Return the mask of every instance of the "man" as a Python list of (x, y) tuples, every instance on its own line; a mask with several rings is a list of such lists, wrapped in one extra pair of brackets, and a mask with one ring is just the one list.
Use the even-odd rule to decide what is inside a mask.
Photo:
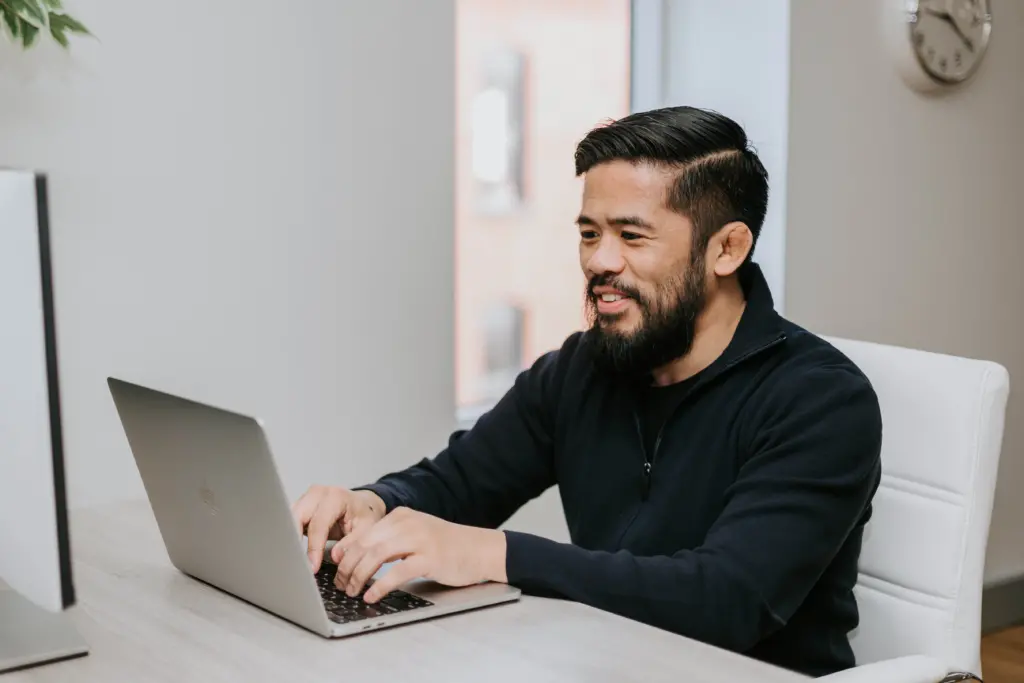
[[(863, 531), (880, 475), (881, 418), (875, 392), (857, 367), (830, 345), (777, 315), (765, 280), (751, 257), (768, 205), (767, 175), (740, 126), (721, 115), (685, 106), (636, 114), (589, 132), (576, 149), (576, 170), (584, 178), (579, 249), (592, 325), (524, 371), (504, 398), (469, 431), (456, 434), (442, 453), (357, 491), (315, 486), (293, 506), (297, 524), (307, 535), (311, 565), (319, 568), (327, 539), (341, 539), (332, 550), (337, 585), (355, 596), (383, 563), (403, 558), (365, 593), (371, 603), (403, 582), (421, 575), (452, 586), (487, 581), (507, 582), (530, 592), (574, 600), (811, 675), (823, 675), (855, 664), (847, 635), (859, 620), (853, 589)], [(496, 530), (517, 508), (557, 483), (573, 543), (562, 544), (524, 533)]]

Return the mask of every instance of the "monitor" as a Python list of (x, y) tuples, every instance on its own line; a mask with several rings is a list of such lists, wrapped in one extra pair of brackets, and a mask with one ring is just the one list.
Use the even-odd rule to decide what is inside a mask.
[(87, 649), (64, 612), (75, 603), (65, 486), (61, 410), (46, 176), (36, 172), (0, 168), (0, 672), (85, 654)]

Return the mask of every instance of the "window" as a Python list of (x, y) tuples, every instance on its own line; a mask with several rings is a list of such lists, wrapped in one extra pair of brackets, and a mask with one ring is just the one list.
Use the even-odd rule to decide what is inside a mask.
[(475, 208), (481, 214), (495, 214), (508, 213), (521, 206), (523, 199), (523, 55), (509, 49), (488, 52), (482, 63), (479, 87), (473, 92), (469, 115), (471, 166), (474, 183), (472, 190)]
[(456, 396), (460, 419), (468, 421), (497, 401), (508, 389), (519, 372), (584, 325), (583, 280), (578, 263), (575, 218), (578, 213), (582, 183), (574, 174), (573, 156), (576, 143), (591, 128), (630, 111), (631, 0), (456, 0), (456, 117)]
[(480, 390), (483, 395), (500, 396), (509, 387), (524, 364), (525, 318), (525, 311), (519, 306), (504, 304), (498, 304), (488, 309), (481, 322), (485, 361)]

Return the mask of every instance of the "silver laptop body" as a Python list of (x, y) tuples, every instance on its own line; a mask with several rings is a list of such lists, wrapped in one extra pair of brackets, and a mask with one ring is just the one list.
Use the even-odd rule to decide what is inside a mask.
[(184, 573), (309, 630), (328, 637), (341, 637), (519, 599), (520, 590), (497, 582), (451, 589), (426, 580), (411, 581), (374, 607), (333, 588), (334, 565), (328, 565), (315, 577), (309, 567), (304, 539), (299, 535), (260, 420), (110, 377), (108, 384), (172, 564)]

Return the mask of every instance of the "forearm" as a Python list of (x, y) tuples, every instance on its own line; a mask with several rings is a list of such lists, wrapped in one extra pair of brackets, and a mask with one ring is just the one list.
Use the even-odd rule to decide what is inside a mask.
[(672, 556), (640, 557), (624, 551), (614, 553), (593, 551), (518, 532), (505, 532), (507, 544), (506, 559), (507, 582), (527, 592), (562, 597), (725, 648), (743, 651), (780, 625), (777, 618), (752, 587), (714, 559), (689, 551)]

